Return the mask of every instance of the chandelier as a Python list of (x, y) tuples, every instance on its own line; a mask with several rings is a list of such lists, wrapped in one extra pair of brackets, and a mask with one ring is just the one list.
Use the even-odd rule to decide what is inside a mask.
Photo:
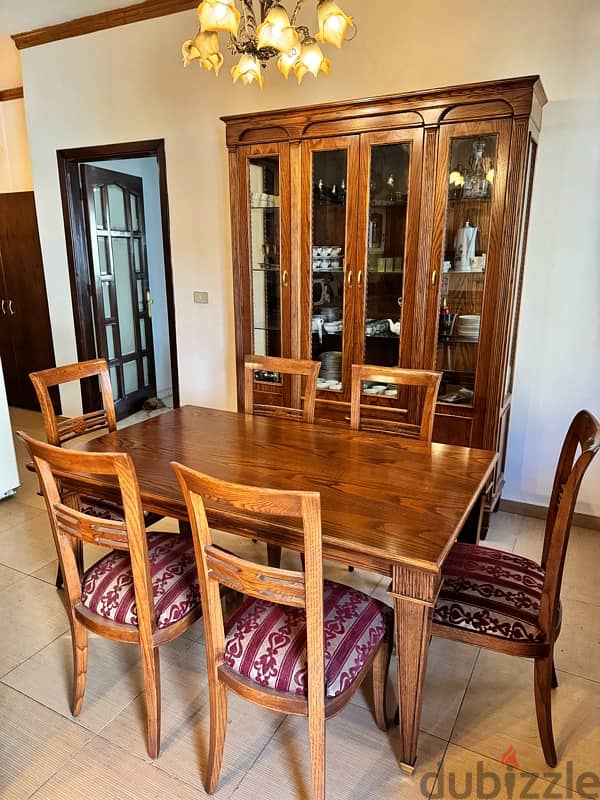
[[(184, 66), (193, 60), (198, 60), (201, 66), (218, 74), (224, 60), (218, 36), (219, 32), (229, 33), (228, 50), (240, 59), (230, 70), (234, 83), (240, 80), (245, 86), (255, 82), (263, 88), (263, 70), (270, 59), (277, 58), (277, 67), (287, 80), (292, 71), (300, 84), (308, 72), (318, 77), (319, 71), (329, 75), (331, 61), (324, 56), (319, 43), (330, 44), (340, 48), (347, 37), (348, 29), (356, 30), (352, 17), (347, 16), (333, 0), (316, 0), (318, 32), (313, 36), (307, 26), (297, 24), (297, 18), (305, 0), (297, 0), (290, 16), (284, 6), (276, 0), (240, 0), (241, 11), (237, 8), (235, 0), (202, 0), (197, 9), (200, 27), (196, 37), (182, 44)], [(259, 7), (260, 20), (254, 8), (255, 4)]]

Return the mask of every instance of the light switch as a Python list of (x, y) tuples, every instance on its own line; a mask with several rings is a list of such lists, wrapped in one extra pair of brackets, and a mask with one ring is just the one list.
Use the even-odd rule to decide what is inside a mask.
[(208, 292), (202, 291), (193, 291), (193, 299), (194, 303), (203, 304), (208, 304)]

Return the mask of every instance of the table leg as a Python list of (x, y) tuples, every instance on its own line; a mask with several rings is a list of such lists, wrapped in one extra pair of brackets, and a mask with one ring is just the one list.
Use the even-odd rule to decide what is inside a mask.
[(398, 661), (398, 695), (402, 749), (401, 769), (411, 775), (414, 771), (417, 753), (417, 746), (422, 706), (422, 694), (430, 639), (433, 608), (441, 580), (441, 574), (429, 573), (405, 566), (395, 565), (393, 569), (392, 587), (390, 594), (394, 600), (396, 635), (396, 646)]

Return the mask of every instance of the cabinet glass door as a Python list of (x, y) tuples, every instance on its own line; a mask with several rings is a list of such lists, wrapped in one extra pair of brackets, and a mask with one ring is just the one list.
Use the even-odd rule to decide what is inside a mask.
[(305, 194), (310, 196), (309, 202), (304, 205), (309, 207), (309, 235), (303, 246), (304, 257), (310, 265), (310, 282), (307, 301), (310, 321), (310, 358), (321, 362), (317, 388), (340, 400), (349, 390), (349, 377), (352, 358), (352, 341), (346, 337), (352, 317), (351, 303), (353, 246), (352, 221), (356, 219), (355, 199), (357, 182), (358, 160), (358, 137), (342, 137), (336, 139), (305, 143), (305, 163), (310, 163), (310, 187), (305, 187)]
[[(464, 127), (456, 126), (442, 142), (445, 146), (446, 164), (442, 165), (446, 210), (441, 269), (438, 314), (438, 337), (435, 368), (443, 373), (438, 401), (455, 405), (471, 406), (475, 404), (477, 369), (481, 359), (490, 357), (481, 351), (484, 335), (485, 321), (484, 296), (489, 273), (500, 266), (501, 257), (497, 244), (501, 239), (501, 230), (505, 177), (499, 166), (507, 163), (507, 140), (497, 122), (496, 126), (481, 124), (478, 134), (460, 135)], [(492, 340), (487, 336), (487, 349)]]
[[(416, 267), (416, 247), (410, 244), (407, 232), (411, 229), (416, 230), (418, 225), (418, 202), (421, 171), (420, 160), (423, 131), (419, 130), (369, 134), (362, 137), (361, 154), (363, 180), (369, 183), (361, 190), (361, 199), (366, 205), (361, 206), (361, 218), (366, 224), (366, 255), (363, 261), (366, 270), (357, 272), (357, 282), (360, 287), (364, 280), (364, 301), (357, 319), (360, 326), (360, 351), (355, 354), (358, 362), (383, 366), (410, 366), (410, 354), (403, 351), (402, 345), (404, 328), (410, 326), (410, 313), (403, 314), (403, 307), (413, 308), (415, 300), (406, 301), (405, 294), (410, 283), (405, 277), (412, 273), (412, 286), (414, 292), (414, 275)], [(364, 393), (397, 398), (396, 387), (381, 385), (365, 385)]]

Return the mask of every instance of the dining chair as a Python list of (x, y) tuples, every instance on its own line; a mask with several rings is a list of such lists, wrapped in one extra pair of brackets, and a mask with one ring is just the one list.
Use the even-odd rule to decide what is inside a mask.
[[(251, 414), (302, 420), (303, 422), (312, 424), (314, 420), (317, 385), (317, 380), (321, 364), (313, 361), (254, 355), (245, 356), (244, 373), (244, 410), (246, 414)], [(254, 403), (254, 391), (255, 375), (257, 371), (283, 374), (293, 376), (292, 395), (292, 406), (280, 406)], [(281, 561), (281, 547), (267, 544), (267, 557), (269, 565), (278, 566)], [(304, 390), (302, 401), (302, 388), (299, 382), (305, 377)]]
[[(353, 365), (351, 383), (351, 428), (355, 430), (367, 430), (397, 434), (403, 437), (431, 442), (435, 410), (435, 406), (441, 378), (441, 373), (429, 371), (372, 365)], [(361, 403), (364, 382), (377, 384), (394, 385), (398, 387), (415, 387), (420, 397), (411, 396), (410, 418), (419, 419), (419, 423), (408, 421), (404, 418), (398, 418), (398, 409), (368, 406)], [(378, 415), (370, 417), (363, 414), (363, 409), (372, 408)], [(412, 411), (413, 401), (415, 406), (420, 405), (420, 410)], [(406, 417), (408, 413), (408, 408), (401, 416)]]
[[(180, 636), (202, 615), (192, 537), (178, 533), (146, 532), (138, 482), (133, 462), (128, 454), (76, 452), (39, 442), (19, 430), (18, 435), (25, 442), (33, 461), (43, 492), (65, 587), (65, 603), (71, 630), (74, 673), (71, 700), (72, 715), (79, 716), (85, 693), (88, 653), (88, 630), (112, 640), (139, 644), (143, 672), (147, 719), (147, 748), (150, 758), (158, 758), (160, 747), (161, 704), (159, 646)], [(60, 483), (68, 485), (69, 475), (75, 473), (78, 480), (102, 475), (114, 478), (120, 492), (123, 520), (109, 519), (72, 508), (64, 503), (57, 482), (57, 472)], [(73, 546), (78, 540), (107, 548), (109, 552), (81, 574)]]
[[(238, 485), (207, 476), (174, 462), (173, 466), (185, 499), (192, 527), (203, 608), (210, 705), (210, 735), (206, 791), (211, 795), (217, 788), (221, 769), (227, 724), (227, 691), (231, 691), (252, 702), (279, 712), (307, 716), (312, 770), (312, 800), (325, 798), (325, 721), (346, 706), (372, 666), (375, 722), (385, 730), (385, 691), (390, 658), (391, 609), (353, 588), (323, 580), (320, 496), (316, 492), (286, 491)], [(305, 559), (305, 571), (291, 571), (255, 563), (224, 552), (214, 545), (205, 510), (205, 502), (239, 515), (268, 517), (270, 521), (286, 520), (302, 527)], [(247, 595), (232, 616), (224, 623), (219, 598), (220, 584)]]
[[(31, 373), (30, 377), (36, 392), (41, 410), (43, 423), (48, 443), (60, 447), (82, 436), (104, 431), (112, 432), (118, 429), (108, 366), (104, 359), (95, 359), (51, 368), (41, 371)], [(71, 382), (84, 380), (90, 378), (98, 378), (103, 408), (77, 416), (61, 419), (56, 415), (50, 394), (50, 389)], [(86, 494), (79, 496), (80, 510), (93, 515), (118, 521), (123, 519), (123, 510), (120, 504)], [(145, 513), (145, 525), (149, 526), (162, 518), (158, 515)], [(77, 543), (77, 556), (83, 568), (83, 552), (81, 543)], [(59, 589), (63, 582), (60, 568), (57, 573), (56, 585)]]
[(542, 554), (540, 563), (516, 554), (479, 545), (459, 543), (454, 545), (442, 567), (442, 585), (434, 610), (432, 631), (435, 636), (462, 642), (511, 655), (534, 658), (534, 692), (538, 729), (546, 763), (553, 768), (557, 762), (551, 715), (551, 689), (558, 685), (554, 665), (554, 647), (561, 628), (560, 590), (572, 518), (580, 486), (586, 470), (600, 448), (600, 423), (590, 412), (583, 410), (575, 416), (566, 435), (557, 465), (546, 523)]

